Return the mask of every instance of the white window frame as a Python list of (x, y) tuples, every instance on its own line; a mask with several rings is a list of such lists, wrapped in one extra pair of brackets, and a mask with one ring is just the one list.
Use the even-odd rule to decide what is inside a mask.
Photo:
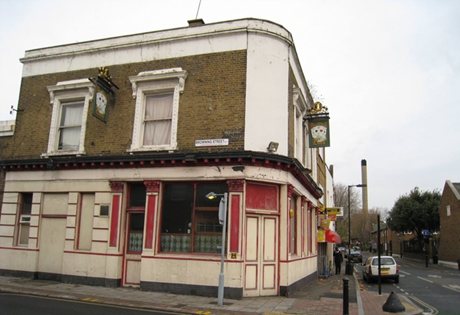
[[(174, 68), (159, 70), (141, 72), (136, 76), (129, 77), (132, 84), (133, 98), (136, 99), (136, 104), (132, 139), (132, 143), (129, 152), (146, 151), (169, 151), (177, 149), (177, 129), (179, 106), (179, 101), (180, 95), (184, 90), (185, 80), (188, 73), (180, 68)], [(153, 95), (162, 93), (172, 93), (173, 97), (173, 105), (171, 123), (171, 136), (169, 144), (143, 146), (144, 132), (144, 116), (147, 97)]]
[[(25, 208), (24, 200), (24, 196), (22, 193), (20, 196), (20, 203), (19, 214), (18, 227), (17, 242), (17, 246), (23, 246), (27, 247), (30, 237), (30, 229), (31, 217), (33, 200), (33, 196), (31, 193), (30, 208), (30, 213), (25, 214), (23, 213)], [(26, 229), (26, 239), (22, 243), (22, 238), (23, 230)]]
[[(87, 79), (75, 80), (58, 82), (56, 85), (47, 87), (50, 97), (50, 102), (53, 107), (52, 114), (47, 152), (41, 155), (44, 156), (69, 155), (81, 155), (85, 154), (85, 148), (84, 148), (86, 129), (86, 124), (90, 105), (92, 101), (94, 92), (94, 85)], [(58, 150), (59, 132), (62, 108), (63, 104), (70, 102), (84, 102), (83, 109), (80, 136), (79, 146), (77, 150)]]
[(306, 153), (308, 152), (308, 140), (306, 130), (306, 125), (304, 122), (304, 118), (306, 114), (307, 104), (300, 89), (294, 86), (293, 93), (294, 119), (294, 157), (298, 159), (305, 167), (308, 162), (308, 158)]

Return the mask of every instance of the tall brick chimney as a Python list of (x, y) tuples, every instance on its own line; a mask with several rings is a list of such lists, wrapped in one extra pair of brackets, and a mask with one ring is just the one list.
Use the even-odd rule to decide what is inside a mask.
[(362, 199), (363, 213), (368, 214), (368, 191), (367, 172), (367, 163), (365, 159), (364, 158), (361, 162), (362, 178), (362, 184), (365, 185), (362, 189)]

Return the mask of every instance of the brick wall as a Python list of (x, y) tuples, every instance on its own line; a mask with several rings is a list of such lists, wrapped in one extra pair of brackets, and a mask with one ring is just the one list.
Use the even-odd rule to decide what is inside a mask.
[[(112, 79), (120, 89), (116, 91), (116, 104), (108, 108), (107, 124), (92, 116), (91, 109), (89, 109), (85, 141), (85, 150), (88, 155), (114, 155), (125, 154), (131, 143), (135, 105), (135, 101), (132, 97), (132, 88), (129, 78), (143, 71), (180, 67), (188, 72), (184, 91), (180, 98), (178, 126), (178, 142), (179, 152), (219, 150), (242, 150), (244, 146), (244, 127), (246, 76), (246, 50), (235, 51), (162, 60), (158, 60), (142, 63), (108, 66)], [(47, 149), (52, 107), (49, 94), (46, 87), (64, 81), (97, 76), (97, 68), (84, 70), (22, 78), (19, 106), (20, 111), (17, 116), (15, 133), (11, 140), (5, 143), (2, 154), (4, 159), (39, 158)], [(225, 147), (207, 147), (195, 148), (194, 143), (195, 139), (209, 139), (212, 138), (230, 138), (230, 145)]]
[[(456, 262), (460, 257), (460, 236), (458, 227), (460, 223), (460, 202), (456, 197), (447, 182), (444, 187), (439, 210), (441, 228), (439, 250), (439, 260)], [(450, 205), (451, 216), (447, 216), (447, 213), (446, 209), (447, 205)]]

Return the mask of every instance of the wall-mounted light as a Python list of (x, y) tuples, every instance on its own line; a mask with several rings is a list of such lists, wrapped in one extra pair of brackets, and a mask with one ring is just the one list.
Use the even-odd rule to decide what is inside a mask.
[(277, 151), (279, 144), (279, 143), (271, 141), (268, 146), (267, 149), (268, 151), (273, 153)]

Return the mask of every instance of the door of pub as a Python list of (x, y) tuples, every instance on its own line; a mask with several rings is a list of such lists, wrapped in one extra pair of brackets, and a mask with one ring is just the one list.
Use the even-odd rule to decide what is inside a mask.
[(128, 212), (127, 215), (126, 243), (124, 257), (124, 264), (123, 286), (134, 286), (136, 287), (140, 285), (141, 257), (143, 245), (144, 221), (144, 212)]
[(244, 296), (272, 296), (278, 294), (278, 233), (278, 217), (266, 215), (247, 215), (246, 220), (246, 235), (244, 279)]
[(125, 240), (123, 256), (122, 281), (122, 286), (132, 286), (137, 287), (140, 285), (141, 263), (141, 256), (143, 248), (144, 224), (145, 213), (146, 191), (146, 186), (142, 183), (130, 183), (128, 187), (128, 199), (126, 213)]

